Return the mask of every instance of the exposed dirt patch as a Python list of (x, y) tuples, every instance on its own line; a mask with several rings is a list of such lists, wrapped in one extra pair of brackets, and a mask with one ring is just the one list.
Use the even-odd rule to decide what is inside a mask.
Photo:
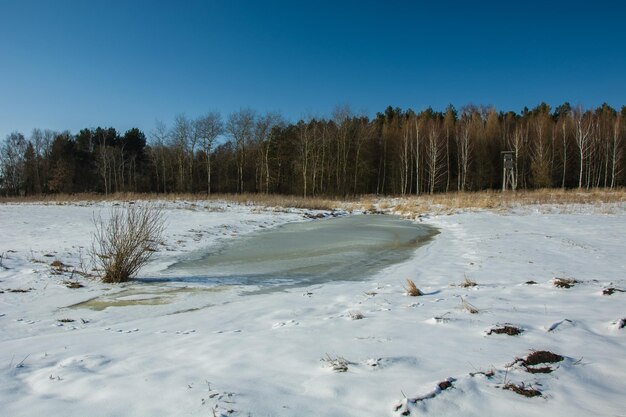
[(533, 374), (537, 374), (540, 373), (545, 374), (553, 372), (554, 369), (548, 366), (544, 367), (537, 367), (525, 366), (526, 371)]
[(612, 287), (610, 287), (603, 290), (603, 295), (612, 295), (616, 292), (626, 292), (626, 290), (624, 290)]
[(491, 369), (487, 371), (482, 371), (472, 372), (468, 374), (472, 377), (474, 377), (477, 375), (483, 375), (488, 378), (492, 378), (495, 374), (495, 370), (493, 369)]
[(523, 331), (523, 329), (513, 326), (505, 325), (507, 326), (493, 328), (486, 334), (491, 335), (492, 333), (499, 334), (506, 334), (510, 336), (520, 335)]
[(527, 397), (534, 397), (543, 395), (540, 391), (531, 387), (526, 387), (523, 383), (519, 385), (516, 385), (512, 383), (507, 383), (503, 388), (503, 389), (512, 391), (520, 395)]
[(445, 390), (454, 386), (452, 384), (452, 381), (449, 380), (445, 380), (440, 382), (436, 385), (442, 390)]
[(519, 358), (513, 363), (520, 363), (522, 367), (524, 367), (527, 372), (534, 374), (540, 373), (545, 374), (553, 372), (553, 368), (549, 366), (536, 366), (541, 365), (557, 363), (563, 361), (565, 357), (548, 351), (534, 351), (525, 358)]
[(525, 365), (535, 365), (549, 363), (556, 363), (564, 360), (564, 357), (558, 354), (553, 353), (548, 351), (535, 351), (530, 354), (521, 362)]

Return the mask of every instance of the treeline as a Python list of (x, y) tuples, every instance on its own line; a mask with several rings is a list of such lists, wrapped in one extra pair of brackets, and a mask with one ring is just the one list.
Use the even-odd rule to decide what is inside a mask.
[(626, 185), (624, 162), (626, 127), (626, 106), (618, 111), (605, 104), (595, 109), (573, 108), (567, 103), (552, 109), (543, 103), (531, 110), (525, 108), (521, 113), (499, 112), (493, 107), (467, 106), (458, 111), (450, 105), (443, 113), (428, 108), (420, 113), (389, 107), (372, 119), (354, 114), (346, 107), (338, 107), (329, 118), (314, 118), (288, 123), (278, 114), (259, 114), (250, 109), (242, 109), (223, 118), (215, 111), (192, 120), (183, 115), (176, 117), (170, 128), (159, 121), (147, 135), (136, 127), (122, 134), (113, 128), (84, 129), (76, 134), (36, 129), (27, 137), (17, 131), (7, 136), (0, 150), (0, 191), (5, 195), (24, 195), (85, 192), (222, 193), (245, 192), (343, 196), (365, 194), (388, 194), (399, 195), (472, 190), (497, 189), (502, 186), (503, 165), (501, 151), (513, 150), (515, 171), (513, 185), (519, 189), (554, 187), (567, 188), (620, 187)]

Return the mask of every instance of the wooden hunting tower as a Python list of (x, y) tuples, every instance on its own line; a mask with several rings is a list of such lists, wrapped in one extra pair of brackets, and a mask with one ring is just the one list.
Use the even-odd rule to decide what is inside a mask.
[(503, 181), (502, 190), (505, 191), (509, 188), (515, 191), (516, 186), (513, 157), (514, 153), (513, 151), (502, 151), (501, 154), (503, 158)]

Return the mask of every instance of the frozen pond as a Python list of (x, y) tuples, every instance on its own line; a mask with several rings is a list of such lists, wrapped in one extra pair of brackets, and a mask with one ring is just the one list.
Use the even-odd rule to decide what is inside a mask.
[(288, 224), (274, 229), (255, 233), (238, 238), (220, 247), (209, 248), (207, 252), (194, 255), (171, 266), (163, 272), (164, 280), (201, 283), (224, 284), (246, 284), (276, 287), (314, 284), (338, 280), (360, 280), (368, 277), (385, 267), (408, 259), (414, 251), (437, 233), (434, 228), (391, 216), (373, 215), (359, 215)]

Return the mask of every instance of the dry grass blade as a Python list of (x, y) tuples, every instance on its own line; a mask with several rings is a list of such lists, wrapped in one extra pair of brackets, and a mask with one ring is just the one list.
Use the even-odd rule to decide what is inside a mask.
[(478, 308), (477, 308), (465, 300), (461, 297), (461, 303), (462, 307), (466, 310), (471, 314), (475, 314), (479, 312)]
[(92, 244), (91, 255), (94, 262), (103, 273), (102, 280), (106, 282), (124, 282), (134, 276), (142, 266), (146, 264), (156, 250), (164, 228), (163, 212), (159, 207), (149, 204), (139, 206), (135, 205), (113, 210), (109, 219), (105, 221), (100, 217), (94, 219), (95, 229)]
[(405, 288), (407, 295), (412, 296), (421, 296), (424, 294), (423, 293), (416, 285), (411, 279), (407, 278), (406, 280), (406, 284)]

